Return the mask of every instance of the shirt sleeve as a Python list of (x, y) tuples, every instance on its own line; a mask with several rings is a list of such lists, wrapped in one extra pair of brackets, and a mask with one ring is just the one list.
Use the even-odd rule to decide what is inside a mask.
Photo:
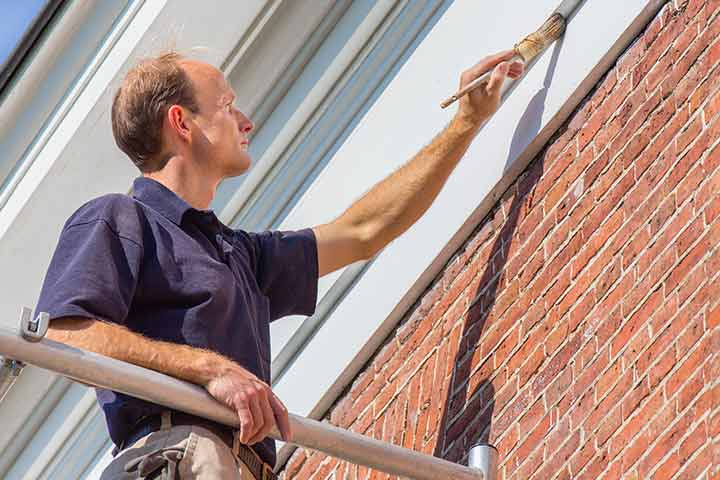
[(136, 287), (142, 255), (142, 249), (140, 244), (115, 232), (103, 218), (90, 221), (68, 225), (63, 229), (46, 275), (35, 312), (48, 312), (51, 319), (68, 316), (76, 316), (109, 321), (121, 324), (125, 322)]
[(259, 233), (245, 233), (249, 238), (253, 250), (255, 275), (260, 289), (269, 299), (271, 321), (289, 315), (313, 315), (316, 306), (318, 285), (318, 267), (316, 238), (311, 228), (295, 231), (271, 231)]

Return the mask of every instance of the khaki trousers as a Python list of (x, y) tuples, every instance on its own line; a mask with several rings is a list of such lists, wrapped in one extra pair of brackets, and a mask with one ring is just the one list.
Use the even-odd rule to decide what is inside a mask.
[(102, 473), (101, 480), (136, 480), (140, 479), (173, 480), (215, 480), (219, 479), (238, 480), (256, 480), (245, 464), (234, 455), (231, 450), (218, 436), (203, 427), (187, 425), (175, 426), (170, 425), (169, 415), (163, 415), (161, 429), (142, 438), (119, 453)]

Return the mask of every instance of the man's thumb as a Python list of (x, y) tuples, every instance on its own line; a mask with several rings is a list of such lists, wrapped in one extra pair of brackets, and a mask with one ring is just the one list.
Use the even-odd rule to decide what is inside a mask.
[(499, 96), (501, 88), (503, 84), (505, 78), (509, 70), (509, 64), (507, 61), (503, 61), (496, 66), (493, 70), (489, 81), (486, 87), (487, 94), (494, 97)]

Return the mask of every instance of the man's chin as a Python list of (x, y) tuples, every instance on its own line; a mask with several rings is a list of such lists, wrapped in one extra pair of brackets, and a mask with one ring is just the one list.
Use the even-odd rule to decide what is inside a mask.
[(250, 168), (252, 162), (251, 158), (248, 154), (244, 153), (237, 158), (232, 162), (231, 172), (227, 176), (233, 177), (242, 175), (247, 172)]

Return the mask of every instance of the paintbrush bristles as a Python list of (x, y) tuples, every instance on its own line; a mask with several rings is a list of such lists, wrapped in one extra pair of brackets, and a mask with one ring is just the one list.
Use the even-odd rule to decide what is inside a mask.
[(523, 58), (526, 64), (545, 49), (547, 45), (554, 41), (564, 33), (566, 25), (566, 20), (561, 14), (555, 13), (535, 32), (529, 35), (519, 42), (514, 48), (516, 53)]
[[(529, 35), (515, 45), (514, 49), (515, 55), (514, 60), (519, 57), (523, 60), (526, 69), (529, 68), (529, 63), (551, 43), (556, 40), (564, 33), (566, 26), (566, 19), (562, 14), (556, 12), (548, 18), (537, 31)], [(473, 89), (488, 82), (492, 71), (492, 69), (468, 84), (453, 95), (445, 100), (441, 104), (441, 108), (445, 108)]]

